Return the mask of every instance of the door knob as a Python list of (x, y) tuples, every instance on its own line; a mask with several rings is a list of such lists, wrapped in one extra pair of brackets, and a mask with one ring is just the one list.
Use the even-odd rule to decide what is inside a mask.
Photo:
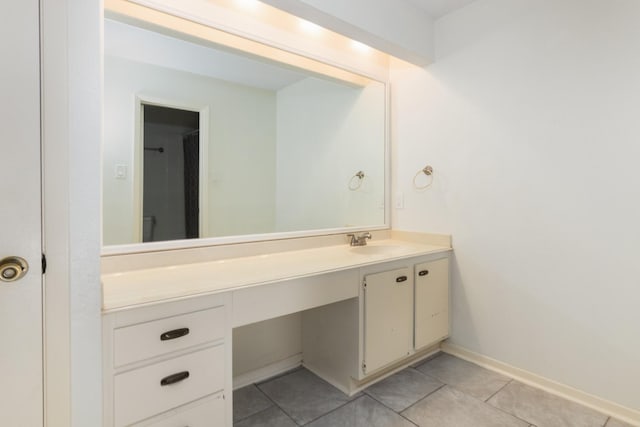
[(18, 280), (25, 276), (28, 270), (28, 264), (26, 260), (20, 257), (7, 257), (0, 260), (0, 280), (4, 282), (13, 282)]

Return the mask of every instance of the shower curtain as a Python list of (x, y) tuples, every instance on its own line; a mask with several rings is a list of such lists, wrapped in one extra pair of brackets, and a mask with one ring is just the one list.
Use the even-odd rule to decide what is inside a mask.
[(184, 164), (184, 182), (186, 238), (199, 238), (199, 131), (183, 136)]

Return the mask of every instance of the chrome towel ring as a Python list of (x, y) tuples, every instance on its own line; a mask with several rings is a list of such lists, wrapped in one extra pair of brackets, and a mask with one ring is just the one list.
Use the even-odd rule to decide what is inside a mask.
[(365, 175), (363, 171), (358, 171), (354, 176), (353, 175), (349, 181), (349, 182), (348, 186), (350, 191), (355, 191), (359, 189), (362, 185)]
[[(426, 189), (432, 185), (433, 181), (433, 176), (434, 172), (432, 166), (428, 165), (416, 173), (413, 179), (413, 185), (416, 190), (422, 190)], [(421, 185), (418, 184), (418, 177), (423, 174), (428, 177), (428, 183)]]

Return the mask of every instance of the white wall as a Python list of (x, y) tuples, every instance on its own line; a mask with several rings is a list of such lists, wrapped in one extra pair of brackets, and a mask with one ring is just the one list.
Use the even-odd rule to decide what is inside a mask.
[[(316, 78), (308, 78), (277, 91), (277, 185), (276, 222), (278, 231), (332, 228), (360, 225), (380, 225), (384, 223), (384, 180), (385, 92), (384, 85), (374, 82), (364, 88), (349, 87)], [(348, 190), (350, 180), (360, 169), (366, 174), (360, 188), (355, 191)], [(353, 180), (353, 187), (357, 186), (357, 180)]]
[[(393, 124), (395, 145), (394, 189), (405, 194), (406, 209), (394, 212), (394, 228), (451, 233), (455, 252), (453, 272), (453, 343), (634, 409), (640, 409), (640, 341), (639, 337), (640, 265), (638, 261), (640, 202), (637, 173), (640, 156), (640, 24), (640, 2), (633, 0), (516, 0), (481, 0), (437, 22), (437, 62), (428, 68), (400, 70), (393, 73)], [(422, 193), (411, 190), (412, 175), (429, 162), (435, 169), (434, 188)]]
[[(275, 189), (276, 97), (273, 91), (255, 89), (181, 71), (173, 70), (114, 57), (105, 56), (105, 139), (103, 151), (103, 204), (104, 244), (133, 243), (133, 185), (135, 118), (135, 95), (142, 95), (188, 105), (209, 106), (209, 200), (209, 236), (220, 236), (269, 232), (274, 228), (275, 203)], [(129, 173), (126, 180), (115, 179), (114, 171), (117, 164), (127, 165)]]

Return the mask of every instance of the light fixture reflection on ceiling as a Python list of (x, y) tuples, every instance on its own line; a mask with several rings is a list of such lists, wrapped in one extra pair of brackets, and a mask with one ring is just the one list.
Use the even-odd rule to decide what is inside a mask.
[(369, 53), (373, 50), (372, 49), (371, 47), (365, 44), (355, 40), (351, 40), (351, 47), (356, 51), (365, 54), (365, 53)]
[(303, 19), (299, 19), (299, 28), (304, 32), (311, 35), (317, 36), (321, 34), (323, 29), (322, 27), (316, 24), (309, 21)]
[(260, 7), (261, 3), (257, 0), (234, 0), (235, 5), (240, 9), (250, 11), (254, 11), (258, 9)]

